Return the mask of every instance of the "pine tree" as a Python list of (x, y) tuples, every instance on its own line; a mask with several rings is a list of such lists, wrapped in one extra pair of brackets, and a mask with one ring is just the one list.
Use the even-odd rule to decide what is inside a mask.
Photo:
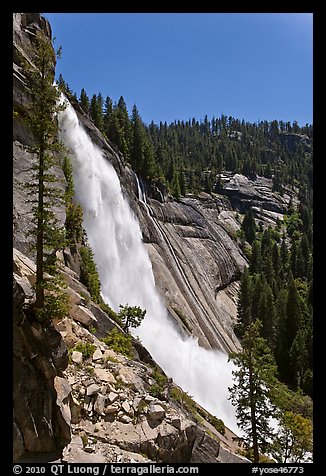
[[(56, 55), (51, 42), (42, 32), (38, 32), (35, 37), (35, 45), (32, 51), (34, 66), (21, 57), (22, 71), (26, 79), (31, 101), (26, 107), (26, 121), (33, 135), (33, 145), (25, 147), (28, 151), (34, 155), (35, 161), (32, 167), (33, 175), (32, 181), (25, 185), (31, 198), (30, 202), (34, 203), (33, 209), (33, 221), (34, 227), (31, 233), (35, 236), (36, 248), (36, 300), (34, 305), (36, 318), (43, 322), (51, 318), (64, 316), (68, 310), (67, 301), (60, 287), (62, 283), (56, 272), (55, 257), (56, 251), (63, 247), (65, 242), (64, 230), (60, 228), (53, 207), (63, 203), (64, 196), (62, 191), (56, 184), (56, 178), (52, 172), (53, 166), (59, 165), (58, 152), (62, 150), (62, 146), (57, 137), (58, 128), (56, 114), (64, 109), (65, 105), (59, 105), (60, 92), (53, 84)], [(50, 277), (46, 279), (46, 273), (51, 273)]]
[(270, 419), (273, 415), (274, 411), (273, 407), (270, 401), (270, 390), (275, 381), (276, 368), (274, 360), (265, 340), (260, 337), (261, 322), (257, 321), (250, 324), (245, 333), (242, 340), (242, 351), (238, 353), (231, 353), (230, 358), (235, 364), (237, 369), (232, 372), (235, 382), (230, 389), (230, 399), (236, 410), (236, 415), (239, 428), (244, 432), (244, 441), (247, 447), (253, 451), (253, 462), (258, 463), (260, 459), (260, 452), (265, 452), (268, 448), (270, 439), (272, 435), (272, 430), (270, 426)]
[(264, 291), (267, 285), (266, 279), (264, 275), (262, 274), (256, 274), (253, 278), (253, 289), (252, 293), (253, 297), (251, 307), (251, 314), (252, 320), (261, 319), (261, 309), (262, 307), (261, 302), (263, 297)]
[(125, 158), (128, 160), (130, 156), (130, 150), (132, 138), (132, 127), (129, 118), (127, 107), (123, 96), (121, 96), (116, 107), (115, 111), (119, 126), (118, 142), (117, 145)]
[(179, 175), (176, 169), (175, 168), (173, 175), (172, 182), (171, 180), (170, 186), (171, 192), (176, 199), (179, 199), (181, 195), (181, 191), (179, 181)]
[(249, 269), (245, 268), (244, 272), (241, 279), (241, 284), (239, 294), (238, 304), (237, 323), (234, 329), (238, 337), (242, 336), (251, 322), (252, 320), (251, 308), (252, 300), (252, 280), (249, 273)]
[(121, 320), (123, 326), (123, 330), (128, 333), (129, 328), (132, 327), (134, 328), (139, 327), (146, 314), (146, 310), (142, 310), (139, 306), (129, 306), (128, 304), (124, 305), (119, 304), (120, 310), (118, 316)]
[(272, 290), (270, 286), (267, 284), (263, 292), (263, 298), (261, 303), (260, 318), (262, 322), (262, 326), (261, 333), (262, 337), (266, 339), (271, 350), (274, 350), (275, 346), (276, 336), (276, 314), (274, 302), (274, 298)]
[(94, 94), (92, 97), (90, 105), (90, 114), (93, 121), (96, 127), (101, 131), (103, 131), (104, 122), (103, 121), (103, 99), (101, 93), (98, 93), (98, 95)]
[(57, 82), (58, 88), (59, 88), (61, 92), (66, 93), (66, 84), (61, 73), (60, 72)]
[(144, 131), (142, 126), (142, 122), (136, 105), (134, 105), (132, 111), (132, 117), (131, 121), (132, 125), (132, 136), (131, 157), (131, 161), (133, 168), (136, 173), (140, 175), (144, 160)]
[(308, 278), (310, 273), (311, 256), (311, 254), (309, 242), (306, 234), (305, 232), (302, 236), (300, 243), (300, 250), (302, 258), (302, 272), (301, 276), (305, 278)]
[(86, 114), (90, 114), (89, 113), (90, 104), (89, 99), (84, 88), (82, 88), (80, 95), (79, 102), (82, 108)]
[(293, 343), (302, 321), (302, 315), (301, 302), (297, 287), (294, 279), (292, 273), (291, 273), (289, 278), (287, 299), (286, 306), (286, 316), (283, 328), (284, 332), (283, 341), (283, 351), (282, 374), (283, 379), (287, 384), (295, 387), (297, 381), (294, 362), (290, 357), (290, 354)]
[(252, 244), (255, 238), (256, 232), (256, 227), (251, 208), (245, 213), (245, 215), (241, 226), (241, 230), (244, 232), (246, 240), (250, 244)]
[(185, 196), (186, 194), (186, 180), (184, 171), (181, 168), (179, 172), (179, 176), (180, 192), (181, 196)]
[(272, 254), (272, 248), (273, 244), (271, 236), (271, 231), (270, 227), (269, 227), (264, 230), (261, 242), (261, 252), (264, 261), (266, 260), (267, 256)]
[(286, 327), (287, 311), (286, 312), (288, 295), (287, 289), (283, 287), (279, 292), (275, 303), (276, 317), (276, 343), (275, 347), (274, 354), (278, 369), (279, 377), (283, 382), (286, 375), (288, 368), (289, 350), (287, 347), (286, 331)]
[(259, 241), (255, 239), (252, 245), (251, 255), (250, 262), (250, 271), (252, 274), (261, 273), (263, 269), (263, 260), (262, 260), (260, 243)]
[(108, 96), (107, 95), (105, 102), (104, 108), (103, 125), (106, 136), (109, 136), (109, 127), (110, 119), (112, 114), (113, 108), (113, 104), (111, 98)]
[(290, 267), (292, 274), (294, 278), (298, 277), (298, 271), (297, 267), (298, 261), (297, 263), (298, 257), (298, 250), (297, 241), (293, 239), (290, 252)]

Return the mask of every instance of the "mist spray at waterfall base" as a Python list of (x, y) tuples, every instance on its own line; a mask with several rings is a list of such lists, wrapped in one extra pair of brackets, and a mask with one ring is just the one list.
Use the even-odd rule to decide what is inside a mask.
[(76, 199), (82, 207), (84, 214), (84, 228), (93, 251), (100, 278), (103, 298), (115, 311), (119, 311), (119, 304), (136, 305), (147, 311), (144, 321), (134, 332), (153, 357), (169, 376), (201, 405), (215, 416), (222, 419), (229, 428), (238, 433), (234, 409), (228, 399), (228, 387), (232, 385), (232, 363), (228, 362), (227, 355), (221, 352), (205, 349), (199, 346), (197, 340), (191, 337), (183, 338), (172, 323), (156, 289), (151, 263), (143, 241), (139, 224), (121, 190), (119, 179), (113, 167), (103, 156), (101, 150), (94, 145), (79, 122), (76, 114), (69, 102), (66, 109), (59, 114), (60, 137), (70, 152), (74, 181)]

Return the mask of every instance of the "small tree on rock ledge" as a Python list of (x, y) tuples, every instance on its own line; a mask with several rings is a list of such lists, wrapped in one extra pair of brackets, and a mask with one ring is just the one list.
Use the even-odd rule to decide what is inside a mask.
[(124, 306), (122, 305), (118, 305), (121, 309), (118, 315), (123, 325), (123, 330), (128, 333), (129, 327), (137, 328), (136, 327), (140, 326), (141, 323), (145, 316), (146, 312), (146, 310), (142, 310), (139, 306), (129, 306), (128, 304)]

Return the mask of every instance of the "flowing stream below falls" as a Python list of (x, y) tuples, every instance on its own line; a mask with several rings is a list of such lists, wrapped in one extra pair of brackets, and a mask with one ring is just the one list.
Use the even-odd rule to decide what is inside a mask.
[(228, 398), (229, 394), (228, 389), (232, 384), (231, 372), (234, 367), (225, 353), (215, 350), (208, 350), (199, 346), (197, 340), (191, 337), (182, 337), (169, 317), (155, 285), (151, 262), (144, 244), (139, 223), (122, 192), (119, 179), (113, 167), (103, 155), (100, 149), (94, 145), (80, 123), (72, 106), (68, 102), (66, 109), (59, 113), (60, 138), (68, 149), (72, 166), (76, 201), (82, 206), (84, 217), (83, 224), (93, 252), (100, 278), (103, 298), (115, 311), (119, 312), (119, 304), (139, 306), (147, 311), (141, 326), (133, 331), (158, 363), (170, 377), (202, 406), (215, 416), (222, 419), (227, 427), (239, 434), (236, 422), (235, 411)]

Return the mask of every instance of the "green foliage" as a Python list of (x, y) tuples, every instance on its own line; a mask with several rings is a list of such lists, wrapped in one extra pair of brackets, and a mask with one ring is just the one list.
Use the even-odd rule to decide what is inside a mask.
[(122, 327), (122, 322), (118, 314), (107, 304), (102, 300), (100, 300), (99, 305), (102, 310), (107, 313), (109, 317), (113, 320), (121, 327)]
[(79, 102), (82, 108), (87, 115), (89, 112), (90, 102), (85, 90), (82, 88), (80, 95)]
[(84, 234), (83, 225), (82, 227), (83, 219), (83, 212), (81, 207), (79, 204), (69, 203), (66, 208), (66, 222), (65, 220), (66, 236), (68, 245), (72, 247), (81, 242)]
[(120, 310), (118, 316), (123, 326), (124, 331), (128, 333), (129, 327), (137, 328), (136, 327), (140, 326), (140, 325), (146, 314), (146, 310), (142, 310), (139, 306), (135, 306), (123, 305), (119, 304)]
[[(99, 95), (94, 94), (92, 97), (90, 104), (90, 108), (89, 109), (91, 117), (96, 127), (101, 131), (103, 131), (104, 122), (103, 115), (103, 99), (101, 93), (97, 94)], [(87, 100), (85, 96), (83, 94), (83, 99), (84, 107), (88, 108), (87, 107)]]
[(69, 158), (70, 157), (64, 156), (62, 165), (62, 169), (64, 173), (66, 181), (66, 185), (65, 196), (66, 205), (71, 202), (72, 199), (74, 195), (74, 189), (73, 174), (71, 162)]
[(196, 410), (200, 416), (212, 425), (217, 431), (223, 435), (225, 435), (225, 426), (224, 421), (220, 419), (213, 415), (212, 415), (205, 410), (198, 406), (196, 406)]
[(151, 377), (157, 382), (150, 386), (149, 394), (157, 398), (161, 397), (164, 390), (167, 384), (168, 380), (166, 376), (156, 367), (155, 367), (152, 372)]
[(238, 320), (235, 329), (237, 336), (241, 337), (250, 324), (252, 320), (251, 310), (251, 306), (253, 295), (253, 281), (251, 276), (250, 276), (248, 268), (245, 268), (244, 272), (241, 279), (241, 285), (239, 294), (238, 305)]
[(132, 350), (132, 337), (119, 331), (115, 327), (108, 333), (107, 337), (103, 338), (102, 341), (115, 352), (124, 355), (129, 358), (132, 358), (133, 353)]
[(92, 298), (96, 303), (101, 302), (100, 287), (100, 281), (98, 273), (94, 259), (93, 253), (89, 245), (85, 245), (80, 247), (79, 251), (81, 259), (81, 271), (80, 278), (81, 282), (85, 285), (89, 292)]
[(239, 428), (243, 431), (245, 444), (249, 448), (253, 447), (253, 462), (259, 462), (259, 452), (266, 452), (269, 446), (269, 439), (272, 434), (272, 430), (270, 426), (270, 418), (274, 415), (274, 411), (271, 401), (270, 393), (276, 379), (276, 366), (270, 350), (265, 340), (260, 337), (261, 322), (258, 320), (249, 325), (242, 339), (242, 351), (237, 353), (232, 353), (230, 357), (236, 366), (236, 370), (232, 371), (235, 382), (230, 389), (230, 399), (236, 410), (236, 415)]
[(106, 359), (108, 362), (116, 363), (120, 363), (120, 361), (116, 358), (112, 356), (107, 356)]
[(177, 401), (178, 402), (183, 406), (190, 412), (194, 415), (197, 411), (197, 409), (196, 404), (190, 395), (186, 392), (177, 387), (172, 387), (170, 391), (170, 397)]
[(66, 179), (65, 201), (66, 205), (66, 219), (65, 224), (67, 244), (71, 247), (76, 247), (76, 244), (81, 242), (84, 235), (84, 230), (82, 225), (83, 221), (83, 212), (81, 206), (78, 204), (73, 203), (74, 189), (73, 175), (72, 166), (69, 158), (66, 155), (63, 160), (62, 168)]
[(214, 416), (213, 416), (207, 421), (212, 424), (217, 431), (223, 435), (225, 435), (225, 426), (224, 421)]
[(95, 345), (88, 342), (83, 342), (79, 341), (71, 350), (70, 348), (70, 352), (75, 351), (81, 352), (84, 360), (91, 358), (94, 353), (96, 349), (96, 347)]
[(156, 398), (159, 398), (161, 396), (162, 392), (162, 388), (156, 383), (155, 383), (150, 386), (149, 393), (150, 395)]
[(88, 437), (86, 433), (84, 432), (82, 432), (80, 436), (82, 441), (83, 447), (86, 447), (88, 443)]
[(287, 229), (287, 232), (290, 237), (292, 237), (295, 231), (301, 231), (303, 227), (303, 223), (300, 217), (299, 213), (295, 212), (290, 215), (284, 215), (284, 221), (286, 225)]
[(262, 321), (261, 336), (267, 339), (276, 361), (280, 380), (295, 389), (300, 388), (312, 396), (312, 341), (313, 337), (312, 326), (312, 300), (308, 289), (312, 289), (312, 247), (309, 240), (308, 235), (312, 233), (312, 224), (309, 218), (309, 207), (301, 203), (298, 208), (306, 224), (307, 230), (303, 232), (302, 221), (298, 219), (299, 213), (293, 209), (291, 215), (285, 216), (282, 240), (279, 234), (269, 227), (262, 232), (257, 233), (256, 238), (253, 242), (249, 269), (244, 272), (241, 283), (238, 304), (238, 321), (234, 331), (241, 338), (250, 322), (258, 319)]
[[(59, 102), (60, 93), (53, 84), (56, 55), (50, 39), (45, 36), (44, 32), (40, 31), (35, 36), (33, 46), (30, 51), (32, 62), (27, 61), (25, 57), (18, 53), (21, 66), (30, 100), (24, 107), (24, 119), (33, 137), (33, 144), (24, 148), (35, 158), (31, 168), (31, 179), (29, 183), (24, 184), (29, 198), (28, 202), (32, 203), (32, 228), (29, 234), (36, 239), (32, 245), (36, 252), (36, 300), (33, 305), (34, 315), (42, 322), (52, 318), (60, 318), (67, 314), (67, 297), (62, 291), (62, 287), (59, 279), (54, 257), (56, 251), (64, 247), (65, 239), (65, 233), (61, 227), (54, 211), (57, 206), (62, 204), (65, 196), (57, 183), (57, 179), (53, 172), (53, 167), (59, 165), (59, 153), (63, 148), (58, 139), (58, 128), (56, 115), (66, 107)], [(46, 278), (46, 273), (51, 274), (50, 278)]]
[(245, 212), (245, 215), (243, 221), (241, 225), (241, 229), (244, 233), (246, 241), (250, 244), (252, 244), (255, 238), (256, 232), (256, 227), (251, 208), (249, 210)]
[(293, 463), (305, 461), (310, 461), (313, 450), (313, 429), (312, 424), (313, 410), (312, 401), (309, 397), (290, 390), (284, 385), (278, 382), (274, 387), (272, 394), (272, 399), (276, 407), (275, 417), (278, 419), (279, 427), (276, 435), (274, 435), (271, 453), (276, 460), (281, 463)]
[(313, 430), (312, 421), (298, 413), (295, 413), (291, 411), (285, 411), (280, 414), (280, 425), (276, 436), (272, 442), (271, 453), (278, 463), (295, 463), (312, 460), (313, 444)]

